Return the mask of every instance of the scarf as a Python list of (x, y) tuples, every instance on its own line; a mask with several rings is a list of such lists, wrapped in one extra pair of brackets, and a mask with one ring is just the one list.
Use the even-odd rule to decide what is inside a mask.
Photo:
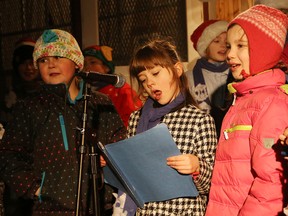
[[(196, 98), (198, 104), (200, 104), (204, 101), (206, 103), (210, 105), (211, 103), (209, 99), (208, 92), (202, 70), (205, 69), (211, 72), (212, 73), (221, 73), (227, 70), (228, 69), (228, 65), (223, 63), (219, 64), (214, 64), (207, 61), (207, 59), (203, 58), (199, 59), (198, 59), (196, 64), (194, 68), (193, 69), (193, 73), (194, 83), (196, 95), (201, 95), (201, 101)], [(204, 90), (202, 87), (200, 86), (204, 86)], [(197, 92), (200, 91), (202, 92)]]
[(161, 118), (170, 112), (175, 108), (184, 102), (185, 98), (185, 96), (184, 95), (180, 93), (172, 102), (160, 107), (155, 108), (154, 105), (155, 105), (155, 101), (149, 97), (145, 103), (142, 109), (142, 113), (137, 127), (136, 134), (138, 134), (147, 130), (155, 126), (160, 122)]

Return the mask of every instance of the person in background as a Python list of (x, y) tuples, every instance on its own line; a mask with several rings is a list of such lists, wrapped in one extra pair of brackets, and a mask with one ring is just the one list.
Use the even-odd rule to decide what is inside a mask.
[[(109, 96), (117, 110), (126, 127), (128, 126), (128, 121), (131, 113), (136, 110), (140, 109), (142, 107), (142, 103), (137, 94), (126, 81), (122, 87), (116, 87), (111, 84), (102, 82), (97, 82), (96, 90)], [(112, 48), (107, 46), (92, 45), (88, 47), (83, 50), (84, 60), (84, 67), (86, 71), (93, 71), (105, 74), (114, 74), (115, 70), (115, 66), (112, 59)]]
[[(147, 98), (142, 109), (132, 113), (129, 121), (128, 132), (128, 138), (145, 131), (155, 126), (160, 123), (165, 123), (168, 127), (174, 140), (182, 155), (167, 158), (167, 165), (176, 170), (182, 174), (191, 175), (199, 192), (198, 197), (181, 197), (164, 201), (146, 203), (143, 208), (137, 208), (136, 215), (204, 215), (210, 184), (210, 180), (213, 167), (217, 139), (214, 121), (210, 115), (198, 108), (195, 101), (190, 93), (186, 77), (183, 70), (183, 66), (174, 45), (167, 40), (157, 39), (148, 42), (143, 46), (136, 50), (131, 62), (129, 71), (132, 78), (136, 78), (139, 86), (139, 95)], [(136, 210), (136, 206), (128, 195), (119, 191), (114, 207), (113, 216), (127, 215), (134, 215)]]
[(13, 68), (12, 75), (12, 85), (8, 87), (7, 92), (5, 96), (5, 105), (1, 114), (1, 118), (0, 122), (5, 126), (6, 122), (11, 118), (11, 109), (17, 101), (37, 92), (39, 90), (41, 82), (41, 78), (38, 70), (34, 68), (33, 63), (33, 58), (32, 56), (35, 44), (34, 40), (30, 38), (22, 38), (16, 42), (14, 52), (13, 50), (12, 64)]
[(234, 95), (234, 100), (223, 120), (220, 139), (217, 146), (216, 155), (206, 216), (226, 216), (259, 215), (263, 216), (280, 215), (284, 205), (283, 201), (287, 193), (283, 184), (284, 176), (282, 164), (277, 158), (278, 152), (274, 146), (279, 142), (279, 136), (288, 125), (288, 96), (284, 89), (285, 75), (279, 68), (275, 68), (282, 54), (288, 25), (288, 17), (279, 10), (263, 5), (256, 5), (236, 16), (229, 24), (227, 34), (227, 45), (228, 49), (227, 60), (236, 82), (229, 84), (228, 88)]
[(226, 43), (226, 39), (228, 22), (223, 20), (210, 20), (204, 22), (196, 28), (190, 38), (193, 44), (194, 49), (197, 51), (201, 58), (197, 60), (192, 70), (186, 72), (188, 79), (192, 95), (193, 95), (200, 107), (202, 109), (211, 114), (215, 121), (218, 138), (220, 132), (221, 124), (224, 116), (229, 107), (229, 93), (227, 89), (227, 84), (232, 81), (232, 77), (229, 71), (229, 67), (226, 61), (227, 52)]
[[(125, 126), (127, 127), (129, 118), (132, 111), (139, 109), (142, 105), (142, 103), (138, 97), (137, 93), (133, 90), (126, 81), (123, 86), (115, 86), (111, 84), (103, 82), (92, 82), (91, 89), (95, 91), (98, 91), (106, 95), (110, 98), (122, 120)], [(115, 66), (113, 61), (112, 52), (112, 48), (108, 46), (91, 45), (84, 49), (83, 48), (84, 62), (84, 71), (93, 71), (98, 72), (104, 74), (114, 74), (115, 70)], [(106, 202), (105, 206), (108, 215), (109, 210), (112, 210), (112, 205), (115, 200), (112, 192), (116, 192), (116, 189), (105, 184), (105, 198), (104, 198)]]
[[(38, 70), (34, 68), (33, 61), (33, 56), (32, 56), (35, 44), (34, 40), (30, 38), (22, 38), (16, 42), (12, 58), (12, 64), (13, 68), (12, 73), (12, 84), (7, 89), (7, 93), (5, 96), (5, 101), (4, 106), (1, 110), (0, 127), (0, 142), (5, 132), (5, 127), (8, 121), (12, 118), (11, 114), (13, 106), (17, 106), (17, 101), (21, 100), (29, 96), (34, 94), (38, 91), (40, 87), (41, 81), (40, 75)], [(5, 190), (3, 194), (4, 199), (5, 213), (6, 216), (22, 216), (29, 215), (32, 204), (32, 200), (26, 200), (21, 198), (17, 198), (13, 191), (6, 184)]]
[[(0, 172), (4, 182), (12, 188), (17, 196), (34, 202), (32, 214), (37, 216), (66, 215), (75, 215), (79, 169), (80, 147), (82, 143), (84, 100), (83, 94), (85, 81), (76, 75), (78, 71), (83, 69), (84, 63), (84, 58), (80, 48), (74, 37), (66, 31), (58, 29), (50, 29), (44, 31), (35, 44), (33, 55), (34, 66), (39, 69), (44, 84), (36, 95), (30, 96), (19, 102), (13, 111), (13, 119), (8, 122), (6, 131), (0, 144)], [(83, 168), (79, 211), (79, 215), (92, 215), (91, 194), (92, 188), (91, 184), (90, 159), (91, 147), (100, 141), (104, 144), (116, 142), (126, 137), (126, 130), (121, 119), (111, 101), (106, 95), (96, 92), (90, 94), (85, 115), (86, 119), (85, 141), (86, 151), (83, 151)]]

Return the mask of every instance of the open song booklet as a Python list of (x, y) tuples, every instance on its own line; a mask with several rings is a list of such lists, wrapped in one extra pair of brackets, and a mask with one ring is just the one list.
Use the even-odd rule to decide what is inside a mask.
[(181, 154), (174, 141), (165, 123), (161, 123), (153, 128), (129, 138), (118, 142), (106, 145), (105, 146), (98, 142), (99, 149), (103, 152), (108, 165), (103, 168), (105, 182), (127, 193), (134, 201), (139, 208), (143, 207), (145, 202), (162, 201), (180, 197), (194, 197), (198, 195), (198, 192), (193, 182), (191, 175), (184, 175), (179, 173), (174, 169), (170, 167), (166, 164), (167, 157), (173, 156)]

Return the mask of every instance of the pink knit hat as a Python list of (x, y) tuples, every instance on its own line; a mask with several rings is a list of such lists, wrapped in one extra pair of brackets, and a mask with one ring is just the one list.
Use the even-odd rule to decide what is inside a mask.
[(206, 50), (210, 44), (216, 37), (222, 33), (227, 31), (228, 23), (228, 22), (221, 20), (209, 20), (204, 22), (196, 28), (190, 38), (193, 43), (193, 45), (194, 49), (198, 52), (201, 57), (205, 57), (206, 55)]
[(253, 75), (266, 70), (270, 69), (277, 64), (280, 58), (284, 45), (287, 31), (288, 23), (288, 19), (286, 15), (279, 10), (274, 8), (263, 5), (256, 5), (240, 14), (236, 17), (228, 24), (230, 28), (233, 24), (237, 24), (241, 26), (247, 36), (249, 45), (250, 65), (250, 74)]

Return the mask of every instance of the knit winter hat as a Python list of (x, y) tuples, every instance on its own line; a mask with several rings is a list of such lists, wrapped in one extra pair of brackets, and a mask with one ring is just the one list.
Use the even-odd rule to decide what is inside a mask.
[(206, 55), (206, 50), (210, 44), (216, 37), (222, 33), (227, 31), (228, 24), (229, 23), (223, 20), (210, 20), (204, 22), (196, 28), (190, 37), (190, 38), (193, 43), (194, 49), (198, 52), (201, 57), (205, 57)]
[(88, 47), (83, 50), (83, 55), (86, 56), (90, 56), (95, 57), (100, 60), (110, 69), (109, 73), (114, 73), (115, 67), (114, 63), (112, 61), (112, 50), (114, 49), (110, 48), (112, 47), (106, 46), (93, 45)]
[(26, 60), (29, 59), (33, 59), (33, 56), (32, 56), (35, 44), (35, 42), (33, 39), (29, 38), (22, 38), (15, 43), (15, 48), (13, 52), (13, 58), (12, 63), (14, 70), (18, 71), (17, 70), (18, 66)]
[(255, 0), (254, 3), (254, 5), (261, 4), (271, 7), (273, 7), (279, 9), (284, 9), (288, 8), (288, 0)]
[(34, 65), (37, 69), (37, 60), (43, 57), (51, 56), (55, 56), (62, 57), (72, 60), (79, 68), (81, 71), (83, 68), (84, 62), (84, 58), (80, 48), (75, 38), (69, 33), (65, 31), (57, 29), (51, 29), (49, 30), (45, 30), (41, 36), (38, 39), (35, 46), (33, 54), (33, 59)]
[(249, 45), (250, 67), (250, 74), (253, 75), (266, 70), (270, 69), (277, 64), (280, 58), (283, 48), (285, 41), (288, 24), (288, 19), (286, 15), (279, 10), (274, 8), (263, 5), (256, 5), (236, 16), (229, 24), (230, 28), (233, 24), (237, 24), (241, 26), (247, 36)]

